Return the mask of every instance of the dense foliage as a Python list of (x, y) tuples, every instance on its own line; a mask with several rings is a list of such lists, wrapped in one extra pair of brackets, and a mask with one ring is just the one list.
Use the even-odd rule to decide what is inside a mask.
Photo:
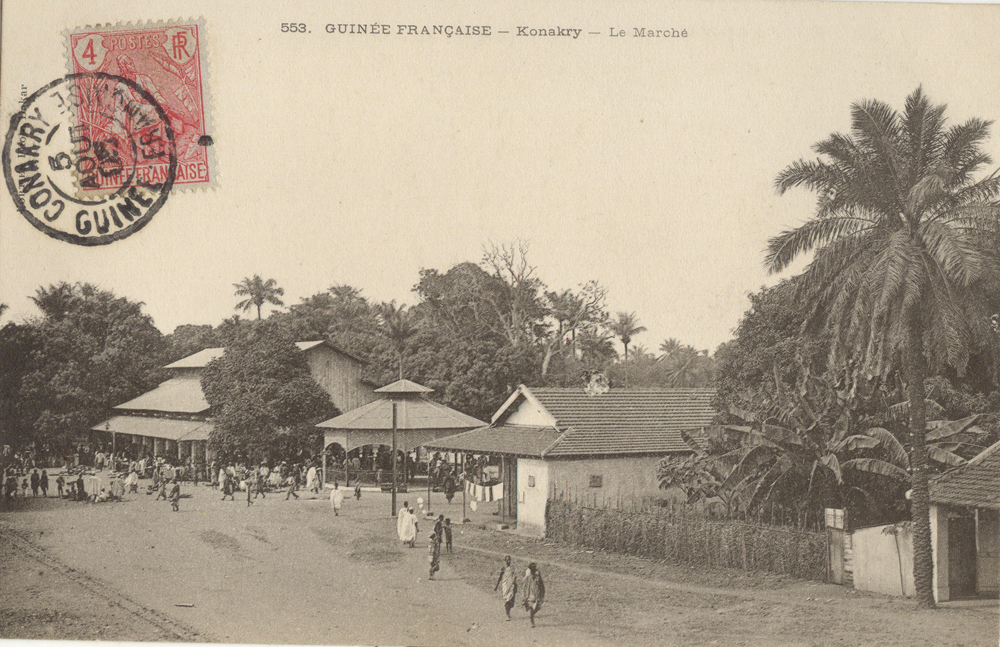
[(142, 304), (123, 298), (89, 284), (60, 283), (39, 289), (32, 298), (42, 315), (24, 324), (7, 324), (0, 335), (0, 354), (3, 364), (3, 377), (0, 381), (0, 402), (5, 440), (16, 447), (34, 443), (56, 452), (74, 443), (79, 435), (109, 416), (113, 406), (133, 398), (157, 384), (165, 343), (149, 316), (142, 312)]
[(209, 363), (202, 377), (202, 389), (212, 409), (214, 429), (210, 435), (209, 445), (224, 460), (259, 460), (295, 459), (316, 454), (321, 448), (320, 434), (313, 425), (338, 413), (329, 396), (312, 378), (304, 355), (282, 329), (265, 321), (243, 326), (240, 334), (227, 345), (222, 356)]

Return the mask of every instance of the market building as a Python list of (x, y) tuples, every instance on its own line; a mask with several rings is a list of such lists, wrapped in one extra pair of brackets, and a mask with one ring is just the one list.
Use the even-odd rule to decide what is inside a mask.
[[(165, 366), (169, 377), (155, 388), (114, 408), (118, 414), (91, 429), (110, 433), (114, 451), (127, 451), (128, 445), (135, 445), (134, 455), (149, 453), (179, 463), (208, 463), (211, 459), (207, 446), (213, 425), (210, 419), (210, 407), (201, 388), (201, 378), (205, 368), (211, 361), (222, 356), (224, 348), (208, 348)], [(334, 404), (342, 411), (362, 406), (376, 399), (373, 386), (363, 378), (364, 361), (327, 341), (310, 341), (295, 343), (305, 356), (312, 377), (330, 396)]]

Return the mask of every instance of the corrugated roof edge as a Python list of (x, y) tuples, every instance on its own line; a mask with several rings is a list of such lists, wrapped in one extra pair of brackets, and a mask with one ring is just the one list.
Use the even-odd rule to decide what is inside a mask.
[[(360, 363), (367, 365), (369, 362), (327, 340), (314, 340), (312, 341), (305, 341), (295, 342), (296, 346), (304, 352), (316, 347), (320, 345), (324, 345), (335, 351)], [(194, 356), (207, 351), (224, 350), (224, 347), (209, 347), (181, 358), (161, 368), (166, 369), (191, 368), (204, 368), (205, 365), (183, 365), (182, 362)]]

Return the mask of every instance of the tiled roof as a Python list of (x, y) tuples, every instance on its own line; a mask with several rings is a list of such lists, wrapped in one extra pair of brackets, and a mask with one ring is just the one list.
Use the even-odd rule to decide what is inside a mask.
[(92, 427), (93, 430), (104, 431), (167, 439), (177, 441), (202, 440), (208, 440), (208, 435), (214, 427), (211, 422), (182, 420), (124, 415), (126, 416), (115, 416), (106, 421)]
[(174, 413), (197, 414), (207, 412), (210, 408), (201, 388), (200, 380), (195, 377), (182, 377), (167, 380), (152, 390), (145, 393), (132, 400), (116, 406), (115, 409), (120, 410), (154, 411), (168, 413)]
[(967, 463), (932, 479), (930, 485), (930, 502), (938, 504), (946, 504), (959, 506), (1000, 509), (1000, 442), (984, 451)]
[(583, 389), (532, 388), (526, 389), (557, 421), (556, 427), (567, 432), (545, 456), (636, 454), (654, 454), (691, 451), (680, 435), (680, 431), (699, 429), (710, 425), (716, 414), (710, 403), (716, 392), (712, 389), (648, 389), (614, 390), (598, 395), (588, 395)]
[[(483, 426), (487, 423), (423, 397), (409, 397), (397, 401), (397, 429), (469, 429)], [(392, 402), (388, 399), (380, 399), (318, 424), (319, 428), (359, 430), (392, 430)]]
[(540, 427), (504, 425), (493, 427), (484, 427), (433, 441), (423, 446), (431, 451), (455, 451), (487, 454), (492, 453), (531, 457), (542, 457), (547, 449), (557, 442), (562, 433), (550, 427)]
[[(166, 369), (183, 369), (204, 368), (213, 360), (221, 357), (224, 351), (222, 347), (208, 348), (176, 361), (165, 366)], [(363, 363), (363, 360), (327, 341), (310, 341), (306, 342), (296, 342), (296, 346), (304, 352), (321, 345), (325, 345), (339, 353)]]

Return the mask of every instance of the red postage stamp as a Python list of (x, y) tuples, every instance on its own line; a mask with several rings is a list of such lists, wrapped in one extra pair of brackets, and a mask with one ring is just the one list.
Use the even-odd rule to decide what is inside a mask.
[[(211, 104), (206, 85), (207, 76), (203, 20), (108, 26), (76, 30), (70, 33), (68, 45), (71, 73), (104, 73), (131, 81), (151, 96), (167, 116), (176, 145), (177, 164), (173, 187), (178, 188), (213, 187), (216, 179), (210, 113)], [(113, 135), (116, 128), (126, 128), (126, 122), (142, 119), (142, 115), (85, 114), (79, 109), (77, 116), (78, 125), (87, 130), (109, 131), (104, 135)], [(120, 174), (80, 170), (80, 184), (83, 191), (115, 190), (128, 180)], [(134, 164), (139, 181), (149, 184), (165, 181), (170, 168), (161, 160), (124, 159)], [(134, 152), (125, 149), (111, 152), (123, 158), (129, 158)]]

